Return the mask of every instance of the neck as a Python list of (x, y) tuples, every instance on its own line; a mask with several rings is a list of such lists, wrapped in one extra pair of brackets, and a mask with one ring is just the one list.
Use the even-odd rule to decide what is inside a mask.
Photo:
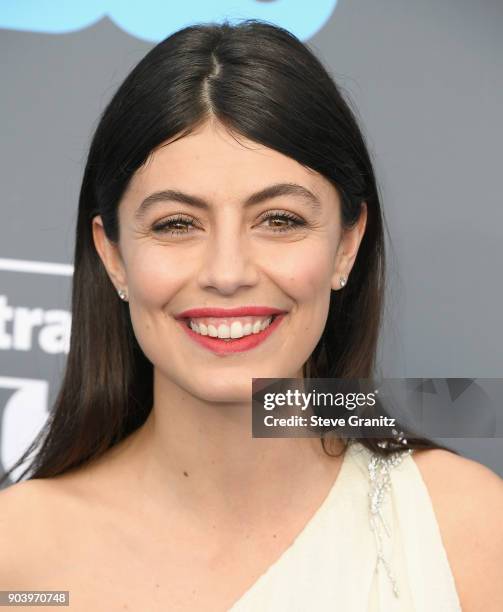
[(141, 498), (153, 503), (157, 509), (170, 508), (175, 504), (185, 513), (201, 521), (201, 508), (204, 508), (204, 520), (224, 524), (255, 520), (262, 513), (266, 515), (268, 508), (278, 508), (279, 503), (298, 503), (307, 490), (321, 490), (321, 500), (334, 480), (342, 461), (342, 457), (330, 457), (324, 453), (319, 438), (253, 438), (251, 426), (251, 387), (249, 401), (221, 403), (204, 401), (188, 393), (170, 381), (154, 377), (154, 405), (146, 422), (125, 441), (117, 455), (124, 478), (133, 479), (131, 486), (138, 496), (138, 485), (141, 489)]

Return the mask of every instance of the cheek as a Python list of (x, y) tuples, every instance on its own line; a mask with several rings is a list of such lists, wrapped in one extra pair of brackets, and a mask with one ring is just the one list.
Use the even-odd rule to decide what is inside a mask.
[[(131, 321), (136, 338), (146, 356), (154, 363), (163, 356), (157, 354), (160, 346), (159, 339), (165, 338), (169, 325), (167, 320), (169, 313), (164, 311), (186, 281), (187, 275), (187, 262), (184, 266), (181, 260), (166, 248), (154, 247), (148, 248), (144, 246), (136, 252), (130, 252), (127, 262), (127, 273), (129, 293), (135, 298), (130, 299), (130, 311)], [(170, 345), (163, 345), (164, 352)]]
[(180, 257), (176, 257), (175, 252), (162, 247), (140, 248), (137, 253), (133, 253), (129, 260), (127, 273), (129, 290), (139, 308), (162, 307), (175, 294), (187, 275), (187, 262), (183, 262)]
[(274, 274), (277, 279), (281, 278), (286, 291), (299, 302), (311, 301), (330, 290), (330, 285), (333, 267), (333, 254), (328, 245), (321, 241), (312, 242), (307, 245), (307, 241), (301, 247), (297, 244), (292, 246), (281, 258), (276, 258), (274, 266)]
[(292, 336), (300, 352), (306, 360), (316, 345), (324, 329), (329, 311), (334, 254), (330, 244), (325, 240), (304, 242), (301, 249), (298, 242), (275, 267), (276, 278), (285, 293), (289, 295), (295, 305), (293, 310), (294, 316), (291, 322), (295, 330)]

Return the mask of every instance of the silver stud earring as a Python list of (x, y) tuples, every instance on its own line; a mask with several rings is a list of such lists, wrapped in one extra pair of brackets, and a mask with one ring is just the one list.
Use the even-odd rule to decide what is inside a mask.
[(347, 278), (343, 276), (341, 276), (340, 279), (340, 283), (341, 287), (344, 287), (347, 281)]
[(119, 297), (123, 300), (127, 301), (127, 294), (121, 289), (119, 289), (118, 292)]

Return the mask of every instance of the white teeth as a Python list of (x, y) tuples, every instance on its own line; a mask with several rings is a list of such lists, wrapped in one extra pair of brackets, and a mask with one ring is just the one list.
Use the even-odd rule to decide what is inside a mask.
[(253, 324), (248, 322), (243, 325), (240, 321), (233, 321), (230, 326), (223, 323), (217, 326), (210, 324), (206, 325), (201, 322), (198, 324), (191, 320), (189, 324), (190, 327), (193, 331), (202, 335), (207, 335), (211, 337), (216, 337), (224, 339), (239, 338), (253, 334), (256, 334), (266, 329), (270, 324), (272, 320), (271, 316), (266, 319), (261, 321), (259, 320), (254, 322)]
[(198, 327), (199, 327), (199, 333), (202, 335), (208, 335), (208, 328), (205, 324), (201, 322)]
[(229, 326), (225, 324), (221, 324), (218, 328), (218, 337), (221, 338), (230, 338), (230, 330)]
[(234, 322), (231, 324), (230, 331), (230, 337), (233, 338), (238, 338), (243, 336), (244, 334), (243, 325), (239, 322)]
[[(218, 337), (218, 332), (216, 327), (210, 324), (209, 326), (208, 324), (208, 335), (212, 337)], [(193, 330), (197, 332), (198, 330), (198, 326), (192, 322), (191, 321), (191, 326)]]

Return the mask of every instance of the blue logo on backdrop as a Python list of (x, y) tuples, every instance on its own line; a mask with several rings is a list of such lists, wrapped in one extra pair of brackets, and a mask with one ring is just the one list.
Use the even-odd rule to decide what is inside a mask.
[(128, 34), (152, 42), (158, 42), (177, 30), (194, 23), (219, 22), (225, 18), (230, 22), (251, 18), (264, 20), (285, 28), (302, 40), (309, 39), (326, 23), (336, 7), (337, 0), (316, 0), (310, 3), (303, 0), (190, 0), (179, 2), (172, 0), (143, 0), (139, 2), (119, 0), (86, 0), (82, 2), (63, 0), (3, 0), (0, 6), (0, 28), (55, 34), (68, 33), (91, 26), (106, 16)]

